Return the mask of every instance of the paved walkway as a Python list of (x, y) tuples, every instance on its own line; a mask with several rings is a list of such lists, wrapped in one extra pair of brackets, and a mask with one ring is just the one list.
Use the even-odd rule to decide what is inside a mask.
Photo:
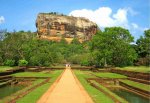
[(72, 72), (70, 68), (67, 68), (62, 75), (59, 81), (58, 79), (50, 88), (40, 99), (38, 102), (39, 103), (93, 103), (92, 99), (89, 96), (82, 86), (78, 80)]

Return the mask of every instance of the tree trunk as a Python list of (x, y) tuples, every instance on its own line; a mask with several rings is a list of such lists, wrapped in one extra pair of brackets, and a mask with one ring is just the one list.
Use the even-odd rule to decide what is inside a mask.
[(105, 59), (104, 63), (104, 67), (107, 67), (107, 61), (105, 56), (104, 61)]

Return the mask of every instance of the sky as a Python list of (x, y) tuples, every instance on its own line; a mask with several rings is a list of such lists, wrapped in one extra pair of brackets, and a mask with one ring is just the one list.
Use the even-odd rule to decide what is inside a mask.
[(26, 31), (30, 30), (35, 32), (36, 30), (35, 23), (37, 15), (42, 12), (46, 13), (51, 12), (57, 12), (62, 13), (67, 15), (71, 15), (77, 17), (85, 17), (94, 22), (98, 25), (101, 30), (104, 30), (105, 27), (109, 27), (118, 26), (128, 29), (133, 36), (134, 36), (135, 40), (139, 38), (143, 34), (144, 30), (146, 30), (150, 28), (150, 0), (0, 0), (0, 29), (6, 29), (11, 32), (15, 30), (18, 31), (22, 30)]

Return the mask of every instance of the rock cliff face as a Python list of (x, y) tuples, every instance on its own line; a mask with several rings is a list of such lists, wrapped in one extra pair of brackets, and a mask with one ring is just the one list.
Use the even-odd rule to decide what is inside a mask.
[(69, 38), (77, 38), (81, 41), (83, 41), (90, 40), (95, 33), (96, 33), (97, 29), (97, 25), (91, 21), (90, 21), (87, 19), (80, 17), (76, 17), (60, 15), (56, 14), (46, 13), (39, 13), (36, 22), (36, 24), (38, 35), (41, 38), (53, 38), (57, 37), (62, 38), (60, 37)]

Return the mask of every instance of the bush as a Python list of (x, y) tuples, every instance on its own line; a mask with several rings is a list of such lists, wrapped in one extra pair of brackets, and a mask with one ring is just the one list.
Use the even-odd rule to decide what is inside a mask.
[(81, 63), (81, 66), (89, 66), (90, 65), (89, 61), (85, 60), (84, 59)]
[(28, 65), (28, 61), (27, 61), (23, 59), (24, 60), (19, 60), (19, 66), (27, 66)]
[(9, 60), (9, 59), (5, 61), (4, 64), (6, 66), (14, 66), (15, 64), (15, 60)]
[(36, 66), (50, 66), (52, 62), (51, 59), (51, 57), (47, 54), (46, 56), (46, 53), (40, 53), (42, 54), (37, 54), (31, 57), (29, 63), (31, 64), (29, 65)]

